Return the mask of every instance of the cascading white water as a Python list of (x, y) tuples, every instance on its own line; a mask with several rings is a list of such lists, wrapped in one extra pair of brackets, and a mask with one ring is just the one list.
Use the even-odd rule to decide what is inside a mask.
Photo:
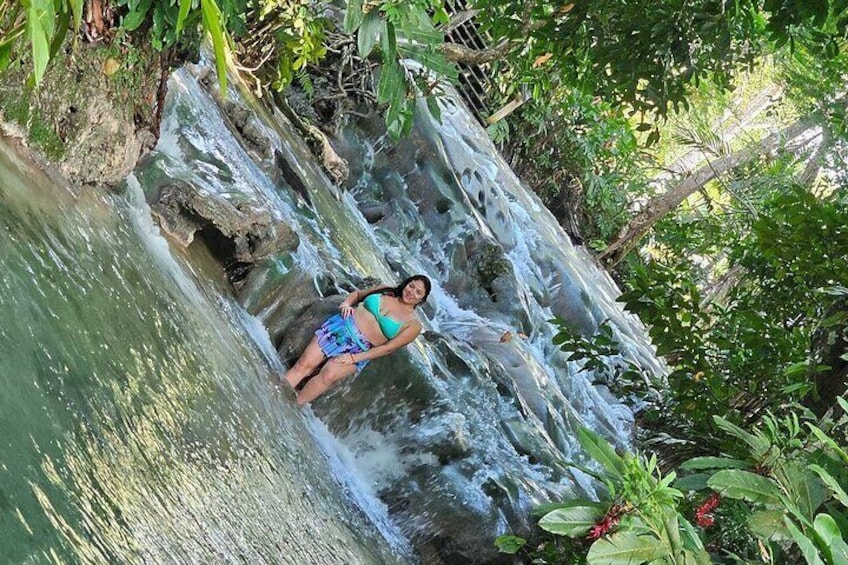
[[(538, 200), (523, 188), (462, 104), (446, 99), (440, 124), (421, 111), (412, 137), (395, 144), (368, 124), (347, 129), (337, 145), (355, 172), (346, 191), (332, 185), (286, 119), (255, 104), (235, 86), (224, 100), (199, 79), (207, 70), (202, 66), (180, 70), (171, 78), (161, 137), (154, 153), (127, 181), (126, 194), (139, 254), (116, 266), (119, 282), (105, 280), (106, 287), (145, 277), (145, 268), (158, 274), (144, 285), (182, 296), (156, 324), (165, 324), (175, 311), (191, 319), (197, 309), (216, 330), (187, 338), (191, 355), (160, 360), (177, 366), (175, 373), (136, 376), (133, 387), (163, 379), (173, 388), (200, 380), (193, 390), (211, 389), (233, 415), (182, 404), (161, 409), (169, 420), (191, 420), (198, 409), (206, 426), (199, 442), (226, 442), (235, 455), (218, 460), (186, 441), (185, 460), (175, 461), (183, 494), (163, 497), (161, 514), (149, 503), (126, 507), (126, 496), (108, 499), (130, 526), (110, 522), (104, 543), (115, 556), (123, 556), (114, 539), (126, 539), (141, 558), (182, 546), (187, 531), (202, 537), (199, 543), (187, 545), (186, 558), (253, 558), (284, 562), (317, 558), (319, 562), (413, 561), (411, 546), (426, 563), (497, 560), (491, 541), (498, 534), (527, 527), (532, 505), (592, 488), (584, 475), (569, 468), (569, 460), (582, 458), (572, 432), (582, 422), (624, 446), (629, 443), (631, 412), (552, 346), (554, 315), (586, 333), (610, 318), (626, 356), (648, 366), (656, 363), (638, 324), (615, 304), (616, 288), (581, 249), (575, 249)], [(421, 315), (428, 331), (402, 353), (373, 362), (360, 377), (321, 399), (311, 410), (296, 412), (270, 379), (254, 376), (263, 369), (278, 376), (284, 369), (274, 349), (282, 353), (303, 334), (309, 302), (352, 286), (369, 276), (391, 283), (418, 271), (433, 279), (435, 289)], [(141, 197), (154, 203), (164, 186), (187, 182), (205, 198), (263, 211), (298, 234), (296, 249), (258, 260), (232, 299), (215, 268), (195, 266), (207, 256), (164, 244)], [(149, 445), (119, 452), (133, 492), (155, 492), (159, 483), (134, 458), (148, 458)], [(203, 340), (230, 353), (211, 356), (227, 368), (208, 381), (194, 374), (205, 366)], [(65, 452), (62, 457), (76, 465), (70, 476), (90, 465), (97, 479), (113, 485), (105, 466)], [(73, 537), (48, 520), (65, 554), (76, 555)], [(172, 349), (152, 338), (141, 357), (169, 356)], [(57, 490), (68, 506), (89, 504), (70, 495), (72, 479)], [(200, 484), (188, 479), (197, 456), (204, 465)], [(340, 494), (347, 500), (336, 517), (324, 512)], [(83, 427), (104, 401), (81, 412), (78, 425)], [(295, 534), (300, 513), (310, 513), (307, 532)], [(121, 434), (98, 436), (107, 452)], [(374, 549), (364, 550), (347, 535), (362, 536)], [(173, 506), (183, 501), (190, 508), (175, 520)], [(94, 380), (94, 387), (113, 387), (111, 376)], [(212, 522), (202, 519), (203, 504), (215, 511)], [(170, 427), (162, 433), (165, 442), (181, 436)], [(16, 523), (12, 540), (22, 544), (23, 529)], [(136, 403), (137, 388), (131, 388), (122, 402)], [(114, 244), (115, 254), (128, 245), (126, 237)], [(110, 362), (107, 356), (90, 358), (91, 365)], [(29, 480), (36, 485), (49, 481), (40, 473)], [(138, 309), (160, 308), (162, 297)], [(277, 520), (270, 534), (260, 521)], [(129, 283), (120, 296), (137, 296)], [(129, 420), (126, 433), (135, 433), (135, 420)], [(150, 541), (167, 530), (163, 544)], [(226, 485), (236, 466), (239, 479)], [(296, 471), (301, 456), (310, 464)], [(300, 539), (316, 537), (313, 548)], [(280, 159), (292, 170), (280, 173)], [(381, 213), (365, 220), (376, 206)]]
[[(240, 297), (269, 327), (275, 342), (285, 348), (294, 326), (272, 327), (291, 303), (300, 304), (302, 280), (324, 295), (369, 276), (389, 282), (417, 272), (428, 274), (436, 285), (423, 315), (429, 332), (399, 357), (375, 362), (361, 378), (317, 404), (318, 414), (345, 446), (339, 448), (389, 506), (389, 511), (419, 550), (466, 554), (475, 541), (451, 539), (451, 523), (476, 520), (477, 538), (490, 540), (497, 533), (525, 527), (532, 504), (591, 488), (584, 475), (569, 468), (568, 461), (582, 457), (572, 431), (577, 424), (591, 427), (627, 446), (633, 421), (630, 411), (552, 345), (555, 315), (583, 334), (609, 319), (627, 357), (659, 369), (638, 322), (613, 301), (618, 290), (583, 250), (574, 247), (539, 200), (523, 188), (470, 114), (453, 97), (443, 100), (441, 123), (420, 111), (412, 137), (395, 144), (384, 135), (348, 127), (338, 146), (355, 171), (347, 192), (332, 186), (285, 119), (254, 106), (248, 124), (261, 133), (247, 144), (244, 132), (234, 132), (233, 107), (243, 114), (250, 105), (234, 87), (228, 94), (228, 111), (186, 70), (173, 79), (160, 157), (146, 173), (157, 167), (210, 193), (233, 201), (248, 199), (266, 206), (300, 235), (299, 248), (273, 265), (258, 266)], [(481, 248), (495, 254), (501, 270), (490, 289), (476, 280)], [(270, 152), (287, 161), (304, 186), (297, 189), (290, 178), (276, 178)], [(362, 213), (379, 206), (380, 218), (369, 223)], [(260, 136), (270, 149), (248, 149)], [(431, 487), (434, 497), (417, 494)], [(262, 295), (276, 293), (270, 304)]]

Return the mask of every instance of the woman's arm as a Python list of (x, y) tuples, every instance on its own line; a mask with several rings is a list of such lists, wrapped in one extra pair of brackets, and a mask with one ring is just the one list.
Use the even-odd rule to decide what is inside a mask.
[(373, 347), (363, 352), (352, 355), (352, 363), (378, 358), (389, 354), (412, 342), (421, 333), (422, 325), (418, 320), (411, 320), (394, 338), (379, 346)]

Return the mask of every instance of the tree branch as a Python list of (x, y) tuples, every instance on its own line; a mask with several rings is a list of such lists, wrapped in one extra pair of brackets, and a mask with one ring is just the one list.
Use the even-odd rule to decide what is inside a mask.
[(775, 149), (782, 143), (796, 138), (815, 126), (815, 122), (808, 116), (782, 130), (771, 134), (758, 143), (706, 164), (674, 185), (664, 194), (650, 201), (643, 210), (632, 219), (599, 257), (602, 262), (614, 267), (630, 252), (657, 221), (676, 208), (693, 193), (718, 176)]

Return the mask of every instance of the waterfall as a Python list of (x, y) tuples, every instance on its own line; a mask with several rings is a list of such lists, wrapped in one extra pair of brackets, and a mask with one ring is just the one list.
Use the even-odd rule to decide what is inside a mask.
[[(494, 536), (531, 527), (529, 511), (535, 504), (593, 491), (589, 479), (568, 464), (585, 461), (574, 436), (575, 425), (588, 425), (626, 449), (634, 422), (630, 410), (552, 344), (555, 316), (585, 335), (609, 319), (625, 358), (660, 369), (639, 323), (615, 304), (616, 287), (584, 250), (574, 247), (538, 199), (523, 187), (456, 96), (443, 99), (440, 122), (420, 107), (411, 137), (395, 143), (386, 136), (377, 117), (348, 125), (335, 142), (352, 173), (344, 187), (334, 186), (286, 118), (253, 99), (234, 79), (223, 97), (203, 64), (181, 69), (171, 77), (159, 144), (114, 196), (72, 198), (64, 187), (49, 189), (68, 198), (38, 196), (36, 173), (4, 160), (2, 314), (12, 322), (1, 333), (7, 394), (1, 401), (0, 502), (16, 510), (2, 517), (10, 559), (20, 561), (56, 554), (74, 560), (204, 560), (332, 563), (497, 561)], [(421, 315), (426, 332), (402, 352), (372, 362), (362, 374), (299, 411), (278, 379), (326, 311), (327, 299), (374, 279), (392, 284), (413, 273), (427, 273), (435, 287)]]

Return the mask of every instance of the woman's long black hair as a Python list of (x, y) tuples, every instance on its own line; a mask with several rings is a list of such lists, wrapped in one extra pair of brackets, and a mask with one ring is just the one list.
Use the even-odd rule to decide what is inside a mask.
[[(402, 296), (403, 289), (410, 283), (414, 281), (420, 281), (423, 283), (425, 291), (423, 299), (417, 304), (415, 306), (422, 304), (426, 301), (431, 291), (432, 287), (430, 279), (424, 275), (418, 274), (409, 277), (403, 281), (396, 287), (390, 287), (375, 291), (369, 294), (377, 293), (390, 295), (399, 298)], [(365, 296), (361, 297), (364, 301)]]

